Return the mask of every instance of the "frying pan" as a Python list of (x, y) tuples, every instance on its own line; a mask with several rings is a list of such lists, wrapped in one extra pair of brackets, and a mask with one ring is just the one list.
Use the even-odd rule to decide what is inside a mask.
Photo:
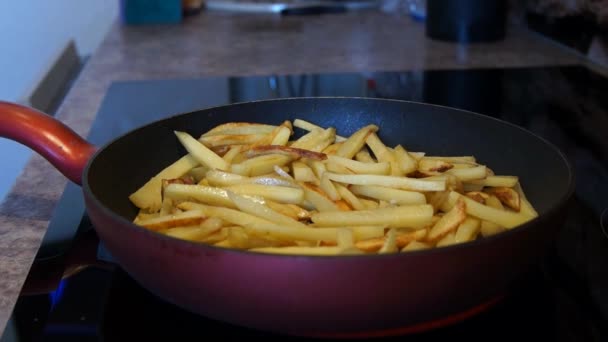
[[(82, 186), (87, 212), (99, 237), (123, 269), (144, 287), (164, 300), (206, 317), (260, 330), (291, 335), (340, 337), (390, 335), (430, 329), (466, 318), (500, 299), (545, 252), (558, 228), (564, 208), (574, 189), (573, 172), (569, 162), (555, 146), (530, 132), (509, 123), (467, 111), (421, 103), (382, 99), (354, 98), (295, 98), (238, 103), (180, 114), (142, 126), (99, 148), (92, 146), (66, 126), (47, 115), (17, 104), (0, 103), (0, 135), (27, 145), (40, 154), (72, 181)], [(383, 255), (345, 256), (298, 256), (262, 254), (210, 246), (176, 239), (131, 224), (137, 210), (127, 197), (159, 171), (186, 153), (173, 134), (176, 129), (197, 136), (219, 124), (236, 120), (274, 124), (297, 118), (304, 119), (320, 125), (336, 127), (339, 134), (347, 136), (363, 126), (372, 123), (379, 125), (379, 137), (389, 146), (401, 144), (411, 151), (422, 151), (434, 155), (472, 155), (499, 174), (518, 176), (528, 197), (539, 213), (538, 217), (519, 227), (494, 236), (459, 245), (414, 252)]]

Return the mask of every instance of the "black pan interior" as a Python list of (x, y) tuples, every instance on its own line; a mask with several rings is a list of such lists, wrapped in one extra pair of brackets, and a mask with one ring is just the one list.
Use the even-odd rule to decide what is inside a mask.
[(420, 151), (432, 155), (474, 155), (478, 161), (493, 169), (499, 175), (518, 175), (528, 197), (539, 213), (543, 214), (566, 197), (572, 185), (572, 176), (569, 164), (557, 150), (543, 140), (520, 128), (489, 117), (450, 108), (411, 102), (377, 99), (339, 98), (296, 98), (244, 103), (206, 109), (195, 112), (177, 115), (137, 129), (117, 139), (101, 149), (87, 169), (88, 186), (97, 199), (111, 210), (129, 220), (136, 214), (136, 209), (128, 199), (129, 195), (162, 169), (186, 153), (172, 131), (183, 130), (196, 137), (218, 124), (234, 121), (243, 121), (273, 124), (279, 124), (285, 120), (304, 119), (324, 127), (334, 126), (340, 135), (348, 136), (364, 125), (374, 123), (380, 127), (379, 136), (389, 146), (400, 144), (410, 151)]

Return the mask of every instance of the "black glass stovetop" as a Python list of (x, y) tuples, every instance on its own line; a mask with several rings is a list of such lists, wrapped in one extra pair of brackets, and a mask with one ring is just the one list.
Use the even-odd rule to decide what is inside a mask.
[[(608, 340), (608, 178), (608, 80), (581, 66), (500, 69), (316, 74), (117, 82), (111, 85), (102, 103), (88, 139), (98, 145), (145, 123), (170, 115), (223, 104), (270, 98), (312, 96), (358, 96), (403, 99), (445, 105), (465, 109), (500, 118), (524, 127), (554, 143), (566, 154), (575, 168), (577, 187), (564, 222), (552, 248), (544, 260), (495, 306), (471, 318), (447, 327), (412, 335), (392, 337), (386, 340), (422, 341), (443, 339), (505, 341), (518, 339), (552, 341), (604, 341)], [(278, 340), (304, 340), (254, 331), (194, 315), (159, 299), (133, 281), (94, 240), (95, 234), (85, 213), (79, 188), (69, 183), (59, 203), (37, 258), (15, 308), (12, 319), (20, 341), (218, 340), (251, 337)]]

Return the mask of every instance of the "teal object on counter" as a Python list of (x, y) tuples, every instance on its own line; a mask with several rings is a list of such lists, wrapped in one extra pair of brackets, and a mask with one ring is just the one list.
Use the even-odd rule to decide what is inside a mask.
[(121, 0), (121, 17), (124, 24), (162, 24), (179, 23), (182, 19), (182, 15), (181, 0)]

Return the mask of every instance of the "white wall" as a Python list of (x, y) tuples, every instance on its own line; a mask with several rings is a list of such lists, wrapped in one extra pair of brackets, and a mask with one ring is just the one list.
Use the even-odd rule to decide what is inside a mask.
[[(118, 14), (119, 0), (20, 0), (14, 1), (0, 0), (0, 100), (24, 103), (70, 40), (74, 40), (79, 54), (83, 56), (92, 54), (108, 31)], [(0, 154), (2, 161), (0, 168), (0, 200), (4, 197), (30, 155), (30, 150), (16, 143), (0, 138)]]

